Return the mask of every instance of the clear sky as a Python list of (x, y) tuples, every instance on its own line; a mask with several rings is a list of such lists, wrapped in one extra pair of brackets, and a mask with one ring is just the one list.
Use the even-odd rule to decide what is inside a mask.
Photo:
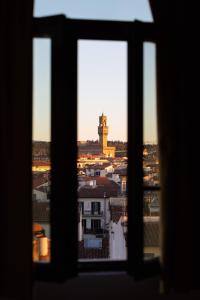
[[(103, 112), (108, 118), (109, 133), (108, 140), (126, 140), (127, 130), (127, 47), (126, 42), (121, 42), (83, 41), (78, 41), (78, 140), (97, 139), (98, 116)], [(58, 1), (48, 0), (35, 0), (35, 16), (41, 16), (57, 14), (64, 14), (69, 17), (74, 18), (102, 19), (115, 20), (132, 20), (137, 19), (147, 21), (152, 21), (148, 0), (62, 0)], [(34, 101), (33, 140), (50, 140), (50, 40), (46, 39), (36, 39), (34, 42), (34, 77), (33, 88), (34, 92), (33, 97)], [(144, 99), (145, 103), (144, 118), (144, 141), (156, 142), (155, 115), (155, 50), (153, 45), (149, 44), (145, 44), (144, 51), (144, 57), (145, 61), (144, 68)]]

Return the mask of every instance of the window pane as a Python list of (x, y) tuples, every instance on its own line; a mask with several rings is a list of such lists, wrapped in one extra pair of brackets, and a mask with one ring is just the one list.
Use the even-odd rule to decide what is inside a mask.
[(144, 224), (144, 258), (151, 258), (156, 256), (160, 256), (160, 193), (161, 192), (148, 190), (144, 192), (144, 216), (143, 220)]
[(144, 46), (144, 121), (143, 144), (144, 142), (143, 151), (143, 181), (145, 189), (143, 198), (144, 200), (143, 206), (144, 224), (144, 258), (148, 259), (160, 255), (160, 192), (154, 189), (160, 186), (160, 173), (157, 132), (157, 120), (156, 99), (156, 95), (155, 56), (155, 45), (150, 43), (145, 43)]
[(109, 260), (124, 260), (127, 256), (126, 242), (127, 222), (127, 201), (126, 194), (127, 190), (126, 186), (127, 178), (127, 44), (124, 42), (80, 41), (78, 43), (78, 156), (77, 160), (78, 176), (79, 224), (78, 225), (79, 233), (78, 240), (79, 260), (95, 260), (100, 259)]
[(34, 59), (33, 64), (33, 137), (32, 160), (32, 184), (33, 218), (33, 261), (38, 262), (48, 262), (50, 259), (50, 195), (51, 191), (50, 180), (50, 170), (51, 166), (50, 159), (50, 40), (46, 39), (34, 39), (33, 46), (33, 55)]

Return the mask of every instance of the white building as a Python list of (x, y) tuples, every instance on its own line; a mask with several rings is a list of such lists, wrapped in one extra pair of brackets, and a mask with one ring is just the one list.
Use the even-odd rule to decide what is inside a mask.
[(109, 258), (112, 260), (126, 260), (127, 258), (127, 243), (126, 239), (127, 233), (127, 217), (125, 216), (121, 216), (118, 221), (113, 221), (112, 219), (110, 223), (109, 238)]
[(112, 260), (123, 260), (127, 259), (127, 220), (128, 222), (127, 215), (127, 198), (125, 197), (113, 197), (111, 198), (110, 199), (110, 216), (109, 237), (109, 258)]
[(47, 182), (43, 184), (38, 187), (34, 188), (33, 191), (33, 199), (39, 202), (49, 202), (49, 197), (50, 187), (48, 182)]
[(102, 234), (108, 231), (109, 217), (109, 198), (104, 197), (102, 198), (84, 198), (82, 197), (78, 199), (78, 200), (80, 207), (82, 223), (83, 236), (86, 234)]

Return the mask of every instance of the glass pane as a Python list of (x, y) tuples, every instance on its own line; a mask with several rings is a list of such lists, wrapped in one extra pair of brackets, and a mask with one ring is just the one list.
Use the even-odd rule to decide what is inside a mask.
[[(154, 189), (160, 186), (160, 173), (159, 158), (157, 136), (157, 121), (156, 98), (156, 90), (155, 61), (155, 45), (150, 43), (144, 43), (144, 125), (143, 140), (144, 144), (143, 149), (143, 183), (146, 188), (144, 191), (143, 216), (144, 214), (144, 258), (151, 258), (160, 255), (160, 192)], [(151, 186), (154, 190), (150, 190)]]
[(78, 42), (78, 156), (77, 160), (78, 174), (78, 184), (79, 220), (78, 228), (79, 232), (78, 240), (79, 260), (86, 260), (99, 259), (108, 260), (124, 260), (127, 256), (126, 242), (127, 224), (127, 201), (126, 194), (127, 190), (126, 186), (127, 178), (127, 50), (127, 44), (123, 42), (81, 41)]
[(48, 262), (50, 259), (50, 196), (51, 189), (50, 184), (50, 170), (51, 166), (50, 159), (50, 40), (46, 39), (34, 39), (33, 46), (33, 55), (34, 59), (33, 64), (33, 131), (32, 166), (32, 187), (33, 221), (33, 262)]
[(93, 0), (62, 0), (58, 1), (42, 0), (36, 0), (34, 4), (34, 16), (38, 17), (50, 15), (61, 14), (65, 14), (69, 18), (88, 19), (111, 20), (132, 21), (136, 19), (139, 20), (152, 22), (152, 16), (148, 0), (108, 0), (95, 1)]
[(146, 259), (158, 256), (160, 256), (160, 192), (158, 191), (152, 191), (148, 190), (144, 192), (144, 215), (143, 219), (144, 225), (144, 258)]

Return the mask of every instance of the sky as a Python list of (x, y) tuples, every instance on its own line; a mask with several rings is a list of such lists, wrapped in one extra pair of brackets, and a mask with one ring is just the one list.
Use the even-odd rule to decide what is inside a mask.
[[(126, 42), (98, 41), (78, 40), (78, 140), (98, 139), (97, 129), (98, 123), (98, 117), (103, 113), (108, 117), (107, 121), (109, 128), (108, 140), (127, 140), (127, 46)], [(70, 18), (130, 21), (136, 19), (152, 22), (152, 18), (148, 2), (143, 0), (61, 0), (35, 0), (34, 15), (38, 17), (42, 16), (58, 14), (64, 14)], [(50, 141), (50, 76), (50, 51), (51, 43), (49, 39), (35, 39), (33, 45), (33, 139)], [(145, 43), (144, 48), (144, 142), (156, 142), (155, 80), (155, 49), (154, 45)]]

